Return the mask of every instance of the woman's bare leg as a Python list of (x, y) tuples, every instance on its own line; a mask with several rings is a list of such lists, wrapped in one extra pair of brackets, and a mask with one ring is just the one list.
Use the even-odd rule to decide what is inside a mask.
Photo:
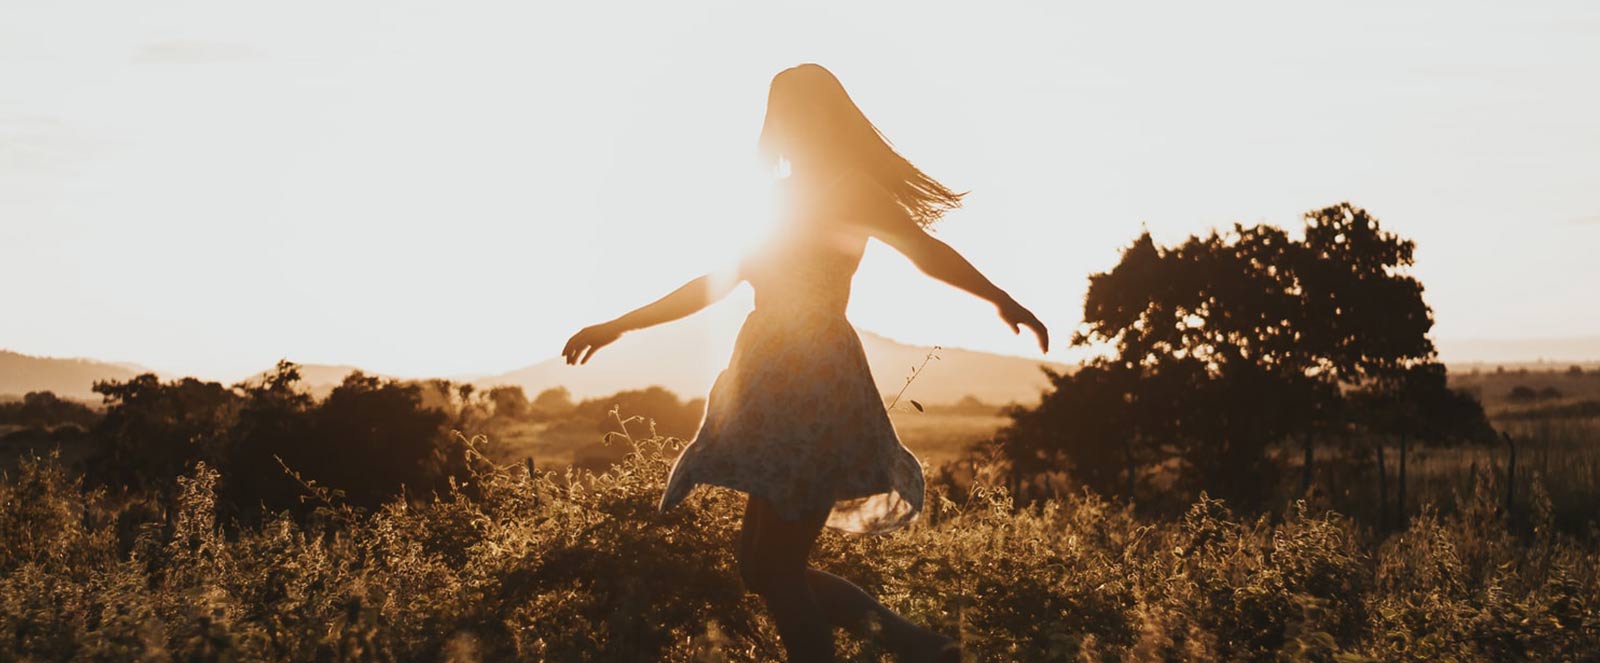
[[(916, 625), (882, 604), (857, 586), (844, 578), (816, 569), (807, 569), (807, 580), (818, 603), (831, 622), (861, 638), (880, 638), (902, 661), (913, 662), (958, 660), (958, 652), (949, 638), (929, 629)], [(948, 648), (948, 654), (940, 654)], [(955, 656), (947, 659), (939, 656)]]
[(817, 602), (806, 579), (806, 559), (827, 515), (788, 522), (779, 516), (768, 501), (752, 496), (747, 504), (738, 553), (741, 574), (747, 587), (763, 598), (774, 621), (790, 663), (831, 663), (834, 659), (833, 627)]
[(909, 622), (845, 579), (805, 566), (811, 549), (828, 513), (811, 514), (796, 521), (783, 520), (768, 501), (753, 496), (747, 505), (739, 549), (740, 570), (748, 587), (765, 598), (792, 661), (832, 661), (832, 627), (841, 627), (862, 638), (880, 639), (902, 659), (909, 662), (957, 660), (958, 654), (947, 637)]

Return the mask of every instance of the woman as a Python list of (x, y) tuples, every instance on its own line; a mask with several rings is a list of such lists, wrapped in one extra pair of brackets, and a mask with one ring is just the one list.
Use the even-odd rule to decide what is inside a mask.
[(683, 499), (698, 483), (726, 487), (749, 494), (737, 555), (743, 581), (766, 602), (790, 661), (832, 661), (834, 627), (879, 638), (904, 661), (957, 661), (960, 653), (951, 639), (905, 620), (842, 578), (806, 566), (810, 549), (823, 526), (856, 533), (884, 533), (908, 524), (922, 508), (925, 485), (919, 461), (898, 441), (868, 367), (860, 341), (845, 316), (851, 281), (869, 238), (877, 238), (905, 254), (925, 273), (993, 303), (1014, 333), (1028, 326), (1047, 352), (1049, 333), (1037, 317), (988, 280), (954, 250), (924, 230), (962, 198), (900, 157), (857, 107), (834, 76), (820, 65), (805, 64), (780, 72), (773, 80), (758, 149), (768, 167), (789, 166), (783, 188), (788, 204), (778, 229), (765, 245), (744, 258), (732, 279), (708, 273), (658, 300), (607, 323), (586, 327), (568, 340), (563, 352), (568, 364), (581, 363), (626, 332), (685, 317), (726, 296), (741, 280), (751, 283), (756, 305), (742, 327), (729, 365), (712, 385), (704, 425), (673, 466), (660, 506), (664, 511)]

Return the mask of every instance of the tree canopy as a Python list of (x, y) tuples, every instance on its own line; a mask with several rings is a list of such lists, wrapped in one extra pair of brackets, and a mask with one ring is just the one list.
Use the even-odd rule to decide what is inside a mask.
[[(1420, 282), (1409, 274), (1415, 243), (1383, 229), (1377, 218), (1347, 202), (1306, 213), (1300, 237), (1273, 225), (1235, 225), (1163, 247), (1147, 231), (1134, 240), (1111, 270), (1090, 276), (1082, 326), (1073, 344), (1103, 346), (1109, 351), (1070, 374), (1051, 374), (1052, 388), (1037, 408), (1013, 411), (1013, 423), (1000, 435), (1017, 471), (1068, 469), (1075, 479), (1109, 494), (1133, 496), (1157, 468), (1167, 468), (1176, 485), (1249, 502), (1259, 500), (1275, 480), (1279, 465), (1267, 452), (1272, 444), (1295, 439), (1304, 449), (1305, 484), (1310, 485), (1314, 440), (1350, 426), (1348, 391), (1367, 387), (1377, 393), (1410, 383), (1403, 397), (1436, 404), (1415, 410), (1423, 416), (1450, 410), (1445, 384), (1416, 377), (1441, 372), (1429, 334), (1433, 321)], [(1427, 387), (1441, 392), (1420, 396)]]

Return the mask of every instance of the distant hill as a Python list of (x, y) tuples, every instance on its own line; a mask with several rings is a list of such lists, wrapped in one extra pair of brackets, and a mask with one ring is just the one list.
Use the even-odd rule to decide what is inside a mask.
[[(522, 386), (530, 396), (548, 387), (565, 386), (578, 398), (609, 394), (620, 390), (659, 385), (686, 397), (703, 397), (731, 355), (735, 326), (691, 319), (627, 335), (599, 353), (586, 366), (568, 367), (559, 356), (500, 375), (479, 379), (473, 383), (481, 387), (509, 384)], [(1039, 367), (1048, 366), (1060, 372), (1069, 369), (1065, 365), (1000, 354), (944, 348), (905, 393), (905, 398), (933, 404), (953, 403), (969, 395), (988, 403), (1036, 403), (1048, 382)], [(921, 365), (931, 348), (901, 343), (870, 332), (858, 331), (880, 392), (891, 396), (900, 390), (913, 367)]]
[(106, 362), (88, 359), (38, 357), (0, 349), (0, 394), (20, 395), (33, 391), (50, 391), (61, 397), (99, 403), (100, 396), (92, 392), (92, 383), (102, 380), (126, 380), (139, 374), (154, 371), (134, 364)]
[(1600, 360), (1600, 336), (1533, 339), (1438, 339), (1436, 343), (1441, 360), (1450, 365), (1490, 365), (1503, 364), (1507, 367), (1545, 363), (1591, 365)]
[[(93, 382), (107, 380), (125, 380), (144, 373), (155, 373), (165, 380), (177, 377), (136, 364), (120, 362), (108, 362), (90, 359), (42, 357), (0, 350), (0, 397), (18, 397), (32, 391), (50, 391), (61, 397), (99, 403), (101, 397), (91, 391)], [(321, 397), (343, 381), (344, 377), (361, 368), (349, 365), (304, 364), (299, 367), (304, 387)], [(258, 380), (269, 371), (261, 371), (248, 379)], [(387, 377), (380, 374), (367, 372), (378, 377)]]

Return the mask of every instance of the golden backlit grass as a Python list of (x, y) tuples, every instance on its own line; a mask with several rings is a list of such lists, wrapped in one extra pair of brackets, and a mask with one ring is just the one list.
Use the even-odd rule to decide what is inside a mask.
[[(307, 491), (322, 506), (300, 522), (281, 515), (242, 529), (215, 516), (218, 474), (203, 465), (184, 478), (171, 503), (86, 492), (57, 461), (26, 461), (0, 492), (0, 660), (531, 661), (781, 661), (775, 635), (756, 598), (741, 588), (731, 555), (742, 505), (736, 494), (704, 488), (671, 513), (655, 513), (674, 441), (657, 438), (633, 443), (633, 451), (607, 473), (529, 473), (525, 464), (496, 467), (470, 445), (472, 477), (441, 495), (398, 499), (370, 514), (351, 509), (321, 486)], [(967, 495), (932, 494), (925, 519), (888, 537), (822, 536), (816, 564), (857, 582), (909, 617), (961, 638), (971, 661), (1593, 661), (1600, 650), (1600, 566), (1594, 548), (1565, 539), (1550, 529), (1548, 500), (1533, 490), (1534, 534), (1515, 538), (1498, 518), (1493, 491), (1479, 490), (1446, 517), (1425, 508), (1402, 534), (1378, 541), (1340, 515), (1295, 509), (1281, 519), (1236, 517), (1220, 502), (1202, 498), (1180, 518), (1149, 522), (1089, 494), (1017, 511), (1000, 489), (980, 484)], [(888, 660), (873, 645), (846, 641), (843, 660)]]

